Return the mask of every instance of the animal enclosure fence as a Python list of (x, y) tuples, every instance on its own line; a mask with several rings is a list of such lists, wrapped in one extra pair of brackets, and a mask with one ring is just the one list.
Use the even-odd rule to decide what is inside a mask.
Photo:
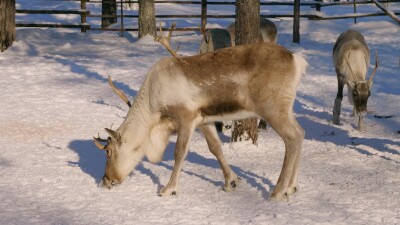
[[(114, 31), (124, 32), (125, 31), (138, 31), (138, 27), (126, 22), (128, 19), (137, 21), (138, 17), (138, 10), (130, 10), (124, 9), (124, 4), (138, 4), (138, 0), (116, 0), (117, 6), (117, 11), (116, 15), (102, 15), (98, 9), (101, 8), (101, 4), (107, 2), (115, 2), (108, 0), (65, 0), (49, 1), (47, 2), (70, 3), (75, 3), (72, 8), (60, 9), (42, 9), (18, 8), (16, 11), (17, 15), (37, 15), (41, 14), (62, 15), (76, 15), (80, 17), (80, 21), (74, 23), (56, 22), (44, 22), (36, 23), (29, 21), (19, 21), (17, 18), (16, 27), (39, 27), (62, 28), (80, 28), (83, 33), (89, 30)], [(181, 1), (163, 0), (165, 1), (155, 1), (155, 5), (170, 4), (174, 4), (178, 6), (197, 6), (197, 12), (192, 12), (184, 14), (163, 14), (156, 11), (156, 19), (161, 20), (173, 19), (177, 21), (178, 25), (175, 29), (177, 31), (196, 31), (206, 24), (208, 19), (231, 19), (235, 18), (234, 12), (222, 15), (208, 10), (209, 6), (216, 7), (220, 7), (235, 6), (235, 0), (210, 1), (206, 0), (188, 1), (183, 0)], [(300, 18), (312, 20), (325, 20), (354, 18), (356, 23), (356, 18), (378, 16), (385, 16), (387, 13), (380, 11), (364, 13), (356, 13), (357, 5), (374, 4), (374, 0), (355, 1), (343, 2), (302, 1), (299, 6), (303, 9), (306, 7), (316, 10), (308, 10), (305, 12), (300, 11)], [(277, 1), (260, 1), (261, 12), (259, 16), (267, 18), (294, 18), (294, 13), (270, 13), (275, 11), (273, 10), (267, 13), (263, 13), (265, 7), (271, 8), (281, 6), (294, 6), (294, 1), (287, 2)], [(344, 6), (347, 5), (354, 5), (354, 13), (345, 15), (325, 16), (318, 13), (324, 8), (332, 6)], [(105, 28), (100, 26), (101, 18), (114, 17), (119, 20), (119, 25)], [(195, 19), (199, 21), (196, 26), (180, 26), (178, 20)], [(387, 3), (400, 2), (400, 0), (383, 0), (379, 3)], [(395, 11), (393, 15), (400, 15), (400, 11)]]

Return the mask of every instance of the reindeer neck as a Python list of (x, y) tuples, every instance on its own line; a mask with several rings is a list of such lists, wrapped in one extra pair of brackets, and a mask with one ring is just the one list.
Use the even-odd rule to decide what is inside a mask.
[(148, 85), (145, 85), (148, 83), (147, 78), (144, 84), (143, 84), (136, 97), (125, 119), (121, 125), (118, 130), (122, 137), (126, 135), (135, 139), (141, 139), (140, 137), (147, 135), (147, 133), (152, 122), (152, 115), (150, 110), (149, 101), (149, 96)]

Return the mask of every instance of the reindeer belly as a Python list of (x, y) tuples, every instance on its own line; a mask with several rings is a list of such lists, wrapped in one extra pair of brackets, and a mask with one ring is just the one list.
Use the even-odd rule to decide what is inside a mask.
[(210, 122), (217, 121), (238, 120), (251, 117), (258, 117), (256, 116), (258, 115), (251, 111), (247, 110), (240, 104), (233, 102), (220, 102), (222, 103), (212, 104), (205, 107), (201, 107), (199, 110), (201, 115), (202, 116), (205, 123)]

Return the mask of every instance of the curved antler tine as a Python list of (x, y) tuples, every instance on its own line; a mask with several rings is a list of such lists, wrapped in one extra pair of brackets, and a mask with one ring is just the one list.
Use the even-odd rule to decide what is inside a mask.
[(174, 21), (171, 25), (171, 27), (167, 37), (168, 41), (170, 38), (172, 33), (176, 26), (176, 24)]
[(118, 142), (120, 142), (121, 138), (120, 134), (113, 130), (106, 128), (105, 129), (106, 131), (111, 137), (112, 138)]
[(114, 92), (115, 93), (130, 107), (131, 107), (131, 103), (130, 102), (126, 96), (120, 89), (116, 88), (112, 81), (111, 76), (108, 76), (108, 82)]
[(160, 35), (162, 36), (157, 36), (156, 34), (155, 40), (157, 41), (161, 39), (159, 38), (163, 36), (162, 26), (162, 22), (160, 20), (159, 27)]
[(207, 38), (206, 31), (206, 29), (204, 25), (203, 27), (200, 23), (199, 26), (198, 25), (201, 34), (202, 34), (205, 41), (207, 44), (209, 42)]
[(102, 144), (97, 140), (96, 141), (96, 137), (94, 141), (95, 146), (101, 150), (105, 150), (106, 148), (106, 146)]
[(372, 73), (370, 78), (369, 78), (368, 82), (369, 86), (372, 82), (373, 78), (374, 77), (378, 67), (379, 67), (379, 64), (378, 53), (376, 50), (375, 58), (376, 62), (375, 63), (375, 67)]
[(98, 137), (92, 137), (97, 141), (102, 142), (106, 142), (109, 140), (107, 139), (100, 138), (99, 134), (98, 132)]
[(356, 80), (355, 79), (355, 75), (350, 64), (348, 60), (348, 58), (344, 57), (345, 59), (345, 61), (350, 71), (352, 77), (355, 82)]

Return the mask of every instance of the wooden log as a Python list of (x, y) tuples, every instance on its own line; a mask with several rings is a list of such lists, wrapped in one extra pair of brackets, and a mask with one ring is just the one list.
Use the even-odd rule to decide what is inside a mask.
[(51, 28), (83, 28), (86, 30), (90, 30), (90, 24), (66, 24), (48, 23), (18, 23), (17, 22), (16, 27), (34, 27)]
[(381, 3), (377, 0), (372, 0), (377, 6), (379, 8), (391, 18), (400, 25), (400, 18), (397, 17), (394, 12), (388, 9)]
[(86, 10), (37, 10), (21, 9), (17, 9), (16, 12), (18, 14), (73, 14), (84, 15), (82, 14), (89, 15), (90, 13), (90, 11)]

